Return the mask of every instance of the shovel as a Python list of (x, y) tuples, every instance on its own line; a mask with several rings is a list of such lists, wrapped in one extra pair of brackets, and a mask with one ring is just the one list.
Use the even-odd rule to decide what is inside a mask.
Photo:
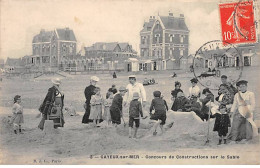
[(209, 130), (210, 124), (209, 120), (210, 120), (211, 106), (211, 100), (209, 106), (208, 120), (207, 123), (208, 121), (208, 126), (207, 135), (207, 139), (204, 145), (208, 145), (209, 143)]

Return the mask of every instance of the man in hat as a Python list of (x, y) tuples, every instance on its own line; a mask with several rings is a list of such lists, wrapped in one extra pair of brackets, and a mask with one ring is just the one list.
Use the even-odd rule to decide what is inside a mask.
[(133, 93), (136, 92), (140, 95), (140, 100), (143, 104), (144, 107), (146, 100), (146, 92), (143, 86), (144, 85), (136, 81), (136, 76), (134, 75), (130, 75), (129, 78), (129, 83), (126, 88), (128, 92), (127, 92), (125, 97), (125, 101), (128, 105), (133, 99)]
[(233, 104), (231, 110), (232, 115), (233, 113), (233, 120), (231, 128), (231, 131), (228, 137), (231, 140), (235, 141), (239, 141), (245, 139), (249, 140), (258, 135), (258, 132), (257, 127), (253, 120), (253, 113), (255, 109), (255, 96), (253, 92), (247, 91), (247, 84), (248, 82), (244, 80), (240, 80), (242, 81), (238, 81), (236, 85), (237, 85), (239, 92), (235, 95)]
[(92, 76), (90, 79), (90, 85), (87, 87), (86, 87), (84, 92), (86, 100), (85, 103), (84, 107), (85, 109), (85, 113), (82, 119), (82, 123), (86, 124), (92, 121), (90, 119), (89, 121), (90, 110), (91, 106), (90, 105), (91, 96), (95, 94), (94, 90), (95, 90), (97, 82), (99, 81), (99, 78), (95, 76)]
[(197, 97), (200, 97), (200, 89), (198, 85), (197, 86), (198, 80), (195, 78), (194, 78), (190, 80), (192, 85), (189, 89), (189, 94), (188, 98), (191, 98), (192, 94), (193, 95)]
[(119, 89), (119, 93), (117, 93), (114, 97), (113, 102), (112, 100), (112, 105), (110, 106), (110, 110), (112, 125), (113, 123), (116, 127), (116, 125), (121, 124), (122, 110), (123, 100), (123, 96), (124, 96), (126, 92), (126, 88), (124, 87), (120, 87)]

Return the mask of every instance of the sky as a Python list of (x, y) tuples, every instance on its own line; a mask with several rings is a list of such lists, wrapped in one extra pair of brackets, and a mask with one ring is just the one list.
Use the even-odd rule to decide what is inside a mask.
[(96, 42), (129, 42), (139, 54), (140, 35), (139, 34), (143, 26), (144, 21), (148, 21), (150, 16), (158, 16), (156, 15), (167, 16), (170, 10), (176, 17), (180, 14), (184, 14), (186, 23), (190, 31), (189, 48), (189, 53), (192, 54), (203, 44), (208, 41), (221, 39), (220, 19), (219, 14), (218, 5), (222, 1), (208, 0), (185, 0), (183, 1), (175, 0), (104, 0), (0, 0), (0, 6), (1, 10), (0, 17), (1, 28), (0, 35), (1, 42), (0, 49), (0, 58), (5, 59), (8, 57), (13, 58), (18, 58), (23, 56), (32, 54), (32, 42), (33, 36), (39, 33), (42, 28), (48, 31), (58, 28), (63, 28), (68, 27), (73, 30), (76, 36), (78, 44), (78, 52), (82, 45), (89, 46)]

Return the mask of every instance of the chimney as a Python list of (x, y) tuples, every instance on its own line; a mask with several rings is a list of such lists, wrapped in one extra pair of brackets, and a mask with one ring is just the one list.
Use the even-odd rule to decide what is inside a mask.
[(180, 19), (184, 20), (184, 14), (180, 14)]
[(150, 16), (149, 22), (150, 22), (155, 20), (155, 16)]

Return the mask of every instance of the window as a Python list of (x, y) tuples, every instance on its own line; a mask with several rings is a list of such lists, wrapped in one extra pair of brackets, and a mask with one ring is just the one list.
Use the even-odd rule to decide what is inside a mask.
[(184, 36), (182, 35), (180, 35), (180, 43), (183, 43), (184, 39)]
[(183, 56), (184, 52), (184, 50), (182, 49), (180, 49), (180, 56)]
[(170, 56), (174, 55), (173, 54), (173, 51), (171, 47), (170, 49)]
[(158, 45), (159, 41), (160, 34), (156, 34), (155, 37), (155, 41)]
[(141, 44), (145, 44), (146, 42), (146, 38), (147, 37), (143, 36), (141, 38)]
[(170, 40), (170, 42), (173, 42), (173, 39), (174, 35), (173, 34), (169, 34)]

